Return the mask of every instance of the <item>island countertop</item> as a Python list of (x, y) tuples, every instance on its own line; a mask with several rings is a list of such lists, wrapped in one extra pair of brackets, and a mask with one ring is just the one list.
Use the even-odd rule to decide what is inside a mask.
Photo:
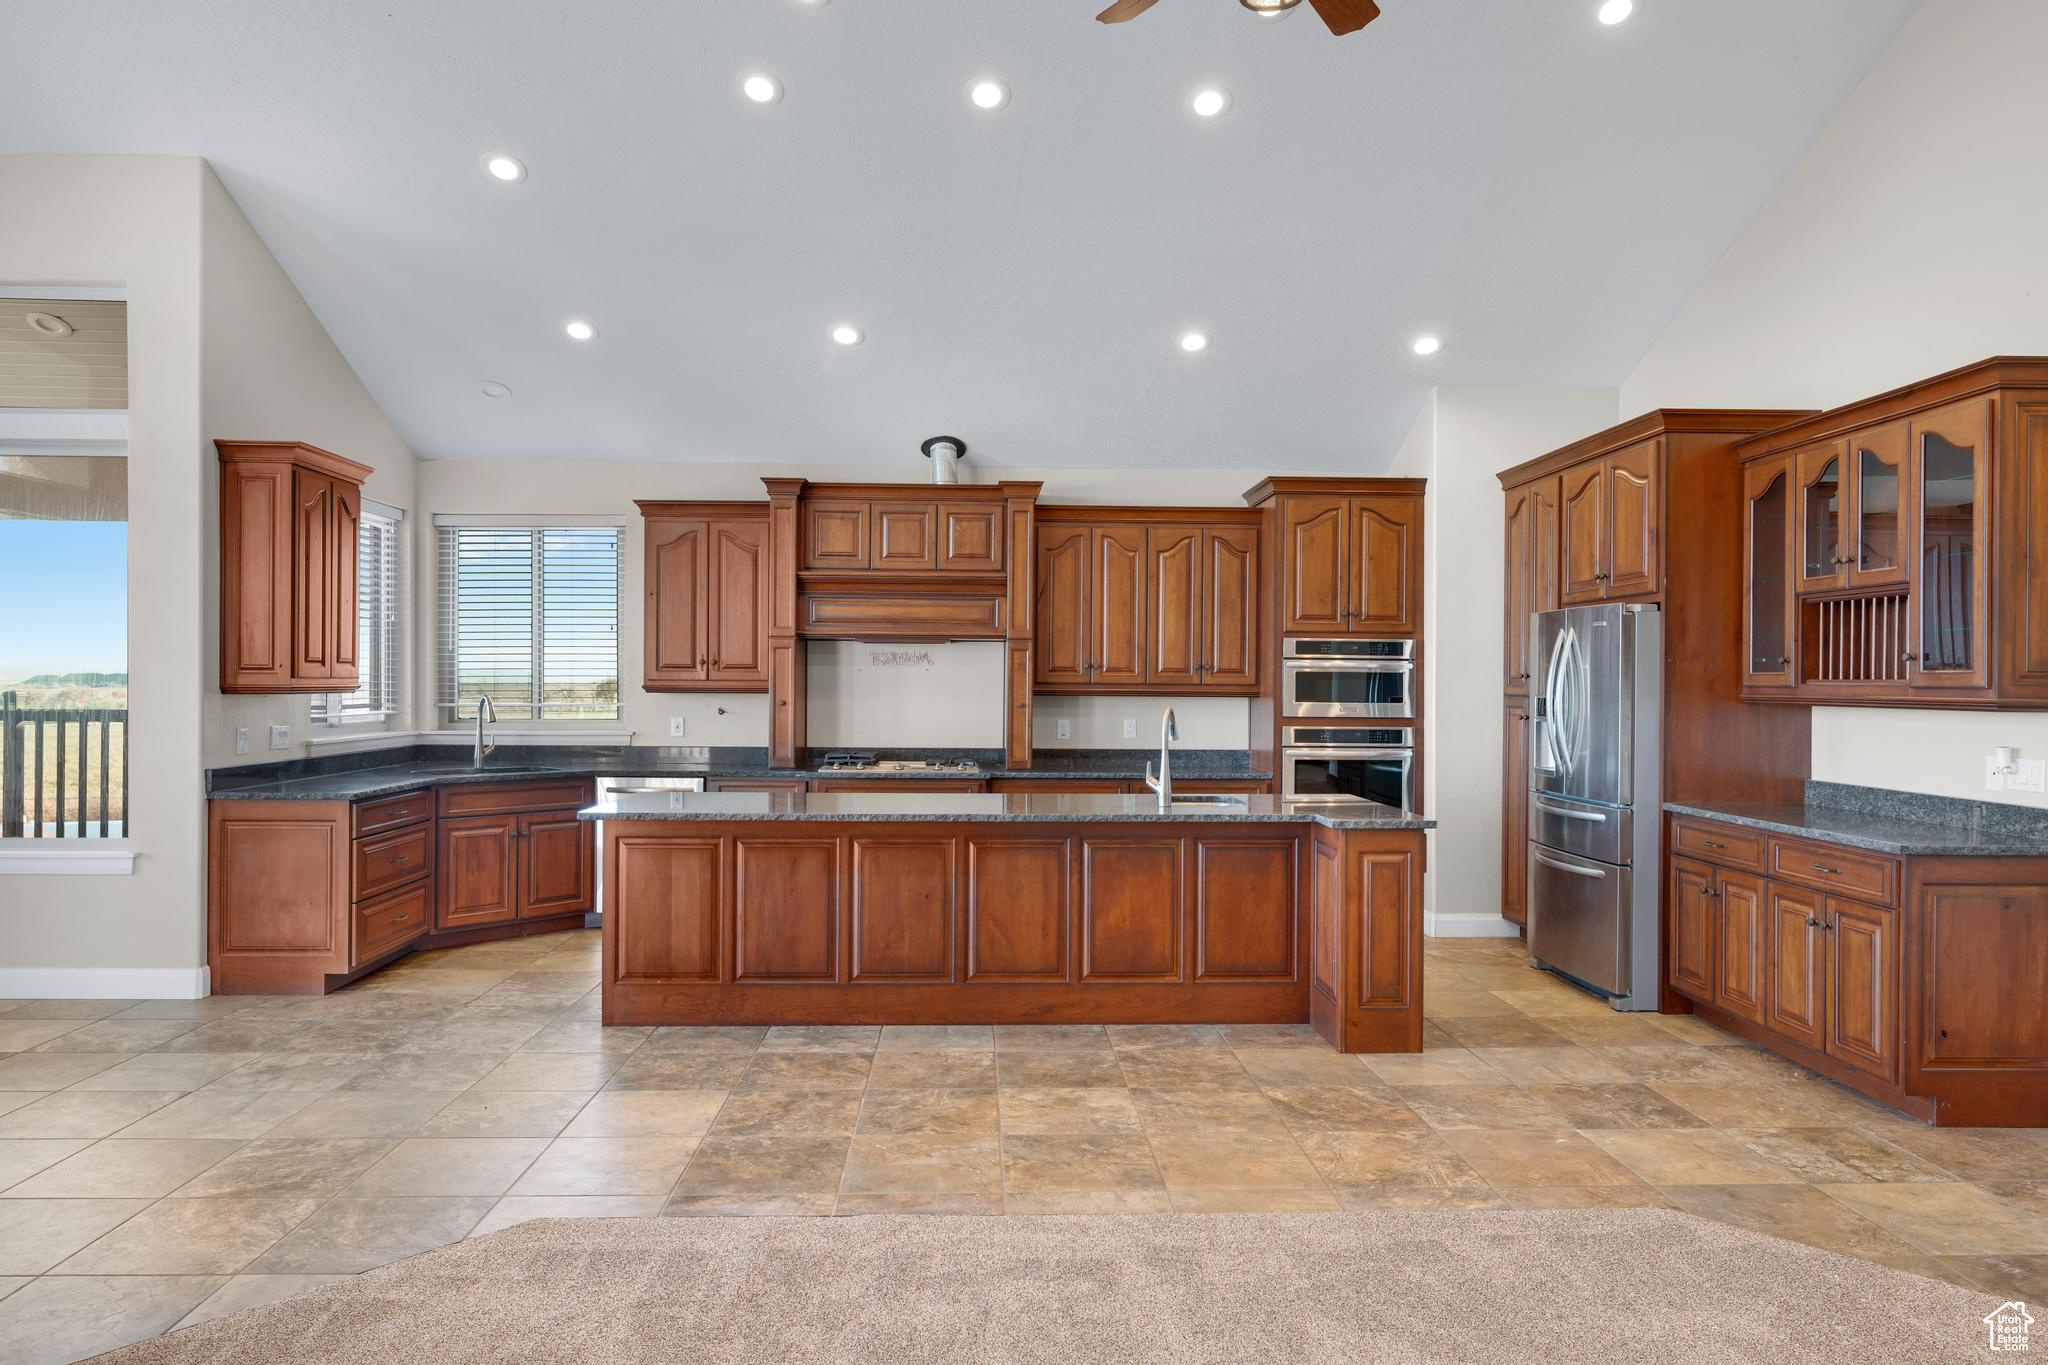
[(1436, 823), (1413, 813), (1369, 801), (1291, 802), (1260, 794), (1224, 802), (1192, 801), (1163, 810), (1153, 795), (1025, 793), (675, 792), (624, 795), (578, 812), (585, 821), (632, 821), (940, 823), (1152, 823), (1311, 824), (1334, 830), (1428, 830)]

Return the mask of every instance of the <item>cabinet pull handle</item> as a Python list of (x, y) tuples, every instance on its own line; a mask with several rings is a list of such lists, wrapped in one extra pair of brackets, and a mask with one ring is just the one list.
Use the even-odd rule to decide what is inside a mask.
[(1826, 866), (1816, 862), (1809, 864), (1812, 870), (1828, 875), (1835, 876), (1842, 876), (1841, 869)]
[(393, 918), (392, 922), (394, 925), (408, 922), (411, 917), (408, 915), (401, 915)]
[(393, 865), (401, 865), (409, 861), (409, 857), (404, 855), (393, 855), (390, 860)]
[(1716, 849), (1725, 849), (1729, 846), (1726, 843), (1703, 839), (1701, 842), (1706, 847)]
[(1806, 921), (1809, 928), (1816, 928), (1823, 927), (1821, 921), (1809, 916)]

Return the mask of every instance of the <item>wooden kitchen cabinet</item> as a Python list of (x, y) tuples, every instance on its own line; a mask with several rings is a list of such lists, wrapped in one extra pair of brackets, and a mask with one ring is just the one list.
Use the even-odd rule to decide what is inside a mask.
[(648, 691), (765, 691), (768, 676), (767, 633), (769, 600), (766, 508), (757, 504), (639, 502), (644, 520), (644, 689)]
[(1559, 479), (1555, 475), (1507, 490), (1504, 544), (1506, 572), (1504, 586), (1504, 691), (1525, 696), (1530, 689), (1533, 669), (1529, 656), (1529, 617), (1558, 607), (1560, 526)]
[(1745, 641), (1743, 683), (1747, 689), (1791, 687), (1795, 674), (1797, 609), (1792, 567), (1795, 548), (1793, 505), (1794, 461), (1787, 455), (1749, 464), (1744, 470)]
[(303, 443), (216, 441), (220, 470), (220, 690), (232, 694), (351, 691), (359, 681), (358, 555), (362, 484), (373, 469)]
[(1256, 517), (1183, 509), (1040, 508), (1037, 529), (1033, 680), (1036, 691), (1123, 694), (1253, 694), (1259, 685), (1259, 536)]
[(1661, 561), (1660, 445), (1648, 439), (1563, 472), (1560, 479), (1560, 556), (1562, 570), (1559, 604), (1566, 606), (1652, 595), (1659, 592)]
[(1946, 1126), (2048, 1126), (2048, 1023), (2041, 1022), (2039, 964), (2048, 958), (2048, 859), (2017, 857), (1906, 858), (1689, 817), (1673, 817), (1671, 874), (1668, 899), (1668, 982), (1711, 1022), (1889, 1104)]
[(1530, 706), (1524, 697), (1509, 697), (1503, 716), (1502, 771), (1503, 800), (1501, 834), (1501, 916), (1520, 927), (1527, 924)]
[[(2048, 709), (2048, 453), (2048, 357), (1989, 360), (1815, 416), (1741, 443), (1737, 449), (1753, 482), (1788, 469), (1793, 493), (1793, 584), (1789, 599), (1774, 580), (1751, 581), (1744, 629), (1747, 656), (1758, 662), (1744, 675), (1745, 698), (1803, 704)], [(1761, 660), (1787, 659), (1782, 673), (1763, 672)]]
[[(1284, 634), (1306, 636), (1376, 635), (1402, 637), (1418, 633), (1421, 613), (1422, 495), (1399, 489), (1383, 494), (1362, 495), (1316, 491), (1284, 492), (1278, 495)], [(1270, 481), (1246, 496), (1256, 501), (1279, 481)], [(1316, 483), (1311, 480), (1291, 480), (1284, 483)]]
[(437, 865), (439, 888), (435, 927), (444, 932), (590, 911), (594, 906), (594, 831), (575, 814), (591, 797), (588, 781), (454, 786), (440, 790)]

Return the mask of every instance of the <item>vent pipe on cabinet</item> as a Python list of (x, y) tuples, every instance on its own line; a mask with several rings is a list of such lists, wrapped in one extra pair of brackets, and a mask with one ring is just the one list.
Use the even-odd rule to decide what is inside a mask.
[(932, 483), (939, 485), (950, 485), (959, 483), (959, 465), (965, 454), (965, 443), (961, 439), (948, 436), (935, 436), (922, 443), (921, 450), (932, 462)]

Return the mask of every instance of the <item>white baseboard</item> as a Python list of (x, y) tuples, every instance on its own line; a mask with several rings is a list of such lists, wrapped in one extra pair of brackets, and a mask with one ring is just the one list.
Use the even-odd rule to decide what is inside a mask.
[(200, 999), (210, 994), (210, 969), (205, 966), (189, 968), (129, 967), (95, 968), (0, 968), (0, 999)]
[(1430, 937), (1447, 938), (1514, 937), (1519, 933), (1516, 926), (1498, 915), (1476, 914), (1450, 914), (1430, 913), (1425, 916), (1425, 934)]

